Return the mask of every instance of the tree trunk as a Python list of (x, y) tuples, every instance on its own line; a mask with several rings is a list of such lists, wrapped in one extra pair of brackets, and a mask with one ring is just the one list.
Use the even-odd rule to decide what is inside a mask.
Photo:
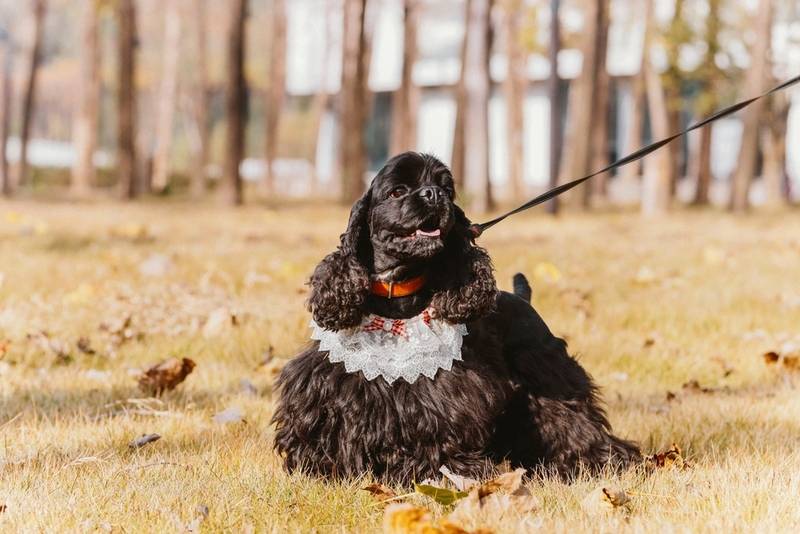
[(508, 145), (508, 175), (514, 200), (522, 199), (526, 194), (526, 189), (524, 171), (524, 105), (527, 86), (527, 55), (521, 40), (522, 4), (521, 0), (506, 0), (504, 18), (507, 48), (506, 53), (508, 60), (508, 69), (504, 85)]
[(179, 7), (180, 0), (168, 0), (164, 14), (164, 50), (161, 83), (158, 100), (158, 114), (156, 128), (156, 145), (153, 163), (152, 188), (156, 193), (162, 193), (169, 186), (170, 168), (170, 160), (173, 137), (174, 119), (177, 101), (179, 55), (181, 36), (181, 15)]
[(456, 117), (454, 122), (453, 141), (451, 156), (451, 171), (457, 189), (463, 190), (465, 183), (464, 175), (465, 167), (465, 133), (464, 129), (466, 104), (466, 88), (465, 79), (467, 55), (467, 48), (469, 39), (467, 27), (471, 10), (471, 4), (473, 0), (466, 0), (464, 15), (464, 33), (460, 56), (460, 76), (455, 88)]
[(711, 168), (712, 127), (710, 124), (701, 129), (700, 134), (699, 152), (697, 156), (697, 183), (694, 198), (692, 204), (698, 206), (708, 205), (709, 201), (710, 186), (713, 178)]
[[(646, 97), (646, 83), (645, 76), (646, 62), (649, 61), (648, 54), (650, 43), (651, 24), (646, 21), (642, 44), (642, 54), (639, 69), (632, 82), (631, 93), (632, 107), (626, 135), (624, 153), (629, 154), (641, 148), (643, 136), (645, 111), (647, 102)], [(642, 165), (637, 160), (621, 168), (619, 176), (623, 182), (632, 183), (639, 178)], [(650, 21), (651, 0), (645, 0), (643, 4), (644, 8), (642, 14), (643, 20)]]
[(209, 160), (210, 132), (208, 109), (209, 105), (207, 73), (208, 69), (206, 29), (207, 17), (206, 0), (194, 0), (193, 4), (195, 25), (194, 30), (194, 46), (196, 57), (195, 76), (192, 100), (192, 110), (194, 121), (195, 135), (193, 141), (193, 166), (191, 184), (191, 195), (195, 198), (202, 196), (206, 190), (206, 170)]
[(245, 150), (245, 126), (247, 111), (247, 88), (244, 73), (245, 49), (245, 22), (247, 14), (247, 0), (230, 0), (230, 18), (227, 33), (227, 59), (225, 89), (225, 104), (226, 126), (225, 157), (223, 169), (223, 185), (222, 192), (225, 203), (234, 206), (243, 204), (243, 190), (240, 166)]
[(368, 79), (366, 57), (366, 35), (365, 28), (366, 0), (344, 0), (344, 42), (339, 124), (340, 122), (342, 203), (349, 206), (361, 196), (365, 188), (364, 176), (366, 172), (367, 158), (364, 134), (367, 112), (365, 104), (368, 92)]
[[(609, 156), (609, 123), (611, 92), (611, 82), (606, 63), (609, 26), (609, 18), (608, 7), (606, 7), (604, 15), (598, 22), (597, 46), (598, 52), (597, 57), (595, 97), (591, 130), (590, 165), (586, 172), (606, 167), (610, 163)], [(600, 205), (606, 202), (608, 173), (604, 173), (595, 177), (591, 183), (591, 202), (595, 205)]]
[(17, 185), (24, 185), (28, 183), (29, 165), (27, 160), (28, 144), (35, 106), (36, 90), (39, 67), (41, 61), (44, 27), (44, 22), (46, 11), (46, 0), (33, 0), (34, 35), (31, 47), (28, 74), (23, 99), (22, 120), (20, 136), (20, 154), (18, 172)]
[(136, 28), (134, 0), (118, 0), (116, 13), (118, 28), (118, 45), (117, 130), (117, 167), (119, 188), (122, 198), (130, 199), (135, 197), (139, 192), (140, 186), (137, 182), (136, 163), (136, 107), (135, 64)]
[(788, 201), (785, 188), (787, 174), (786, 169), (786, 140), (790, 103), (785, 94), (774, 94), (770, 101), (769, 124), (764, 128), (762, 140), (763, 152), (763, 177), (766, 193), (766, 205), (772, 208), (784, 206)]
[[(644, 162), (644, 175), (642, 189), (641, 211), (645, 215), (656, 215), (664, 213), (669, 209), (671, 196), (671, 188), (673, 171), (672, 160), (668, 147), (664, 147), (647, 157)], [(645, 79), (652, 135), (656, 139), (661, 139), (670, 135), (669, 114), (663, 80), (648, 59), (645, 63), (644, 68)]]
[(97, 143), (98, 111), (100, 96), (100, 85), (99, 68), (100, 56), (98, 32), (98, 6), (96, 0), (87, 0), (84, 5), (82, 36), (83, 40), (81, 55), (81, 76), (79, 100), (74, 125), (74, 141), (76, 157), (72, 170), (71, 195), (78, 198), (87, 196), (94, 181), (95, 168), (93, 162), (93, 158)]
[[(750, 185), (757, 168), (759, 129), (764, 108), (764, 100), (754, 103), (744, 111), (742, 137), (737, 166), (732, 179), (732, 187), (730, 203), (730, 210), (741, 213), (749, 208), (749, 195)], [(772, 7), (770, 0), (760, 0), (756, 25), (756, 40), (750, 56), (750, 65), (746, 74), (745, 89), (747, 97), (756, 96), (764, 91), (767, 78), (767, 58), (771, 39)]]
[(276, 157), (281, 113), (285, 98), (287, 38), (287, 24), (285, 0), (273, 0), (272, 13), (272, 40), (270, 64), (270, 77), (265, 110), (266, 137), (265, 142), (265, 175), (263, 183), (264, 192), (268, 196), (274, 194), (275, 186), (274, 161)]
[[(592, 160), (591, 144), (593, 137), (593, 127), (596, 117), (596, 97), (599, 86), (599, 70), (604, 61), (600, 58), (606, 54), (602, 36), (607, 30), (608, 20), (608, 0), (591, 0), (585, 13), (586, 21), (583, 30), (583, 40), (582, 52), (583, 60), (581, 73), (577, 79), (573, 81), (569, 96), (568, 111), (569, 116), (566, 148), (563, 153), (562, 170), (559, 182), (564, 183), (589, 173)], [(583, 210), (589, 205), (589, 190), (587, 185), (580, 185), (564, 197), (565, 204), (574, 209)]]
[(472, 0), (467, 25), (468, 38), (465, 69), (466, 104), (464, 118), (465, 146), (469, 147), (464, 160), (465, 165), (464, 180), (470, 196), (472, 210), (479, 213), (489, 211), (493, 206), (489, 170), (488, 104), (490, 93), (490, 81), (488, 68), (490, 41), (490, 0)]
[(4, 43), (0, 44), (0, 194), (7, 197), (11, 196), (13, 192), (12, 176), (9, 168), (7, 156), (7, 144), (10, 128), (12, 83), (11, 85), (12, 63), (12, 57), (11, 44), (7, 41)]
[[(560, 0), (551, 0), (550, 17), (550, 39), (549, 50), (550, 72), (548, 83), (548, 91), (550, 103), (549, 110), (549, 138), (550, 142), (549, 153), (549, 185), (552, 189), (557, 186), (558, 182), (563, 140), (562, 133), (562, 104), (558, 66), (558, 55), (560, 48), (560, 22), (559, 18), (560, 6)], [(554, 197), (547, 205), (548, 213), (556, 214), (559, 208), (558, 197)]]
[(419, 91), (413, 80), (413, 70), (416, 62), (418, 49), (417, 44), (418, 0), (405, 0), (404, 11), (404, 31), (403, 62), (401, 86), (394, 94), (393, 101), (391, 146), (390, 151), (392, 155), (409, 150), (414, 150), (416, 146), (417, 120), (419, 97)]
[(324, 51), (322, 57), (322, 62), (319, 68), (320, 76), (319, 85), (312, 101), (311, 112), (313, 119), (313, 131), (315, 135), (315, 141), (313, 145), (313, 153), (311, 159), (313, 163), (313, 175), (311, 187), (311, 191), (314, 195), (319, 193), (320, 182), (318, 157), (320, 148), (321, 130), (323, 119), (328, 109), (330, 98), (328, 92), (331, 54), (332, 30), (332, 4), (326, 1), (324, 15)]

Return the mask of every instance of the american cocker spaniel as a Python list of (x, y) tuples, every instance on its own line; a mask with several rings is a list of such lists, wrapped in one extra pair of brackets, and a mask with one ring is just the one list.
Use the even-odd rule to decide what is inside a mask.
[(514, 294), (497, 290), (489, 254), (474, 243), (469, 221), (454, 201), (454, 182), (448, 167), (431, 155), (406, 152), (389, 160), (354, 206), (339, 248), (323, 259), (311, 277), (312, 344), (286, 365), (278, 381), (280, 396), (274, 417), (276, 451), (283, 457), (286, 468), (326, 477), (347, 477), (370, 473), (381, 479), (404, 483), (436, 476), (441, 465), (462, 476), (481, 477), (504, 459), (521, 468), (549, 470), (568, 479), (581, 469), (595, 470), (606, 465), (623, 467), (641, 459), (636, 445), (614, 436), (599, 401), (596, 388), (587, 372), (567, 353), (565, 341), (553, 335), (530, 303), (530, 288), (522, 274), (514, 278)]

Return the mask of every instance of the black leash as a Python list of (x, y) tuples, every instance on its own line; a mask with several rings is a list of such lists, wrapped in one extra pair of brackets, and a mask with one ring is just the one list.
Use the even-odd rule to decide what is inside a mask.
[(473, 224), (470, 228), (475, 238), (479, 237), (483, 232), (507, 218), (521, 212), (545, 202), (579, 185), (596, 176), (639, 160), (676, 139), (686, 135), (690, 132), (736, 112), (755, 102), (787, 88), (800, 82), (800, 74), (780, 84), (760, 95), (740, 102), (718, 111), (706, 118), (689, 126), (685, 129), (666, 138), (650, 144), (614, 162), (603, 168), (583, 177), (558, 186), (543, 193), (522, 205), (487, 222)]

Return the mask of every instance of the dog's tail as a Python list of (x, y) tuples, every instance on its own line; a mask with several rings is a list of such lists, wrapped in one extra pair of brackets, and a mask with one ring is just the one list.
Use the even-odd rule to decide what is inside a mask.
[(513, 291), (515, 295), (523, 299), (530, 304), (532, 295), (532, 290), (530, 285), (525, 275), (521, 273), (516, 273), (513, 278)]

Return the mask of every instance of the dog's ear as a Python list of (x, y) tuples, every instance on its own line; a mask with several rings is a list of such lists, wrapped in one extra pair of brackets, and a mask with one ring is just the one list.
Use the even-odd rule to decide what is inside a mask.
[(431, 303), (435, 315), (453, 323), (466, 323), (477, 319), (494, 310), (498, 291), (490, 257), (484, 249), (474, 244), (474, 237), (469, 228), (471, 223), (459, 206), (454, 206), (455, 214), (455, 225), (448, 236), (442, 264), (437, 270), (440, 274), (437, 283), (440, 289), (434, 296)]
[(369, 290), (369, 275), (366, 263), (371, 252), (368, 236), (367, 220), (370, 204), (371, 192), (367, 191), (353, 206), (346, 231), (341, 235), (338, 249), (324, 258), (316, 268), (310, 279), (311, 290), (308, 305), (314, 320), (318, 325), (328, 330), (336, 331), (359, 325), (363, 314), (363, 305)]

